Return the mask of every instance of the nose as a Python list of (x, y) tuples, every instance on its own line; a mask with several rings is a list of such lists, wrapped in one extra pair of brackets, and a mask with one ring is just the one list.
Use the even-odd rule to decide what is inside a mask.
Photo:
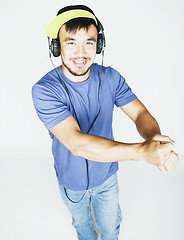
[(83, 44), (79, 44), (76, 49), (75, 54), (77, 57), (82, 57), (86, 56), (87, 53), (86, 52), (85, 45)]

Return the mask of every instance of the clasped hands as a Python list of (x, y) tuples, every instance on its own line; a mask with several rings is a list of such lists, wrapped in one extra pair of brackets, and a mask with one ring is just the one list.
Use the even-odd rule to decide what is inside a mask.
[(144, 160), (151, 164), (157, 165), (159, 169), (159, 170), (163, 172), (165, 170), (169, 172), (175, 169), (178, 164), (179, 160), (179, 156), (173, 151), (174, 145), (174, 141), (167, 136), (159, 135), (161, 134), (157, 134), (152, 137), (153, 138), (148, 139), (142, 143), (143, 156)]

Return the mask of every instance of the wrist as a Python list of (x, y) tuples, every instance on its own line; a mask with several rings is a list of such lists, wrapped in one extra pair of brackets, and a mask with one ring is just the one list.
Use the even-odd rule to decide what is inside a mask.
[(128, 159), (133, 160), (143, 160), (143, 154), (142, 143), (134, 143), (129, 145), (132, 147), (129, 149), (130, 151), (129, 150), (130, 158)]
[(144, 160), (145, 162), (144, 153), (144, 146), (143, 145), (145, 144), (141, 143), (137, 143), (136, 146), (136, 147), (137, 160)]

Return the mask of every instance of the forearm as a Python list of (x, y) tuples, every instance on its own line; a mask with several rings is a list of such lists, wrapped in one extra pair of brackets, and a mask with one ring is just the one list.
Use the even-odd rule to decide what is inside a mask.
[[(74, 141), (72, 145), (72, 154), (94, 161), (103, 162), (111, 162), (129, 160), (144, 160), (142, 143), (133, 143), (131, 144), (119, 142), (93, 135), (78, 132)], [(138, 131), (143, 138), (146, 139), (152, 138), (156, 134), (160, 134), (160, 130), (159, 126), (157, 122), (151, 115), (148, 111), (144, 111), (146, 112), (141, 113), (137, 119), (135, 123)]]
[[(173, 147), (173, 143), (169, 142), (169, 137), (160, 135), (156, 135), (151, 139), (149, 139), (142, 143), (132, 144), (123, 143), (92, 135), (78, 132), (77, 142), (75, 150), (73, 154), (93, 161), (102, 162), (112, 162), (130, 160), (143, 160), (149, 163), (156, 165), (160, 167), (164, 166), (167, 171), (172, 171), (177, 165), (179, 160), (178, 155), (171, 151)], [(159, 144), (160, 140), (166, 142), (165, 144)]]
[(155, 118), (147, 111), (141, 113), (137, 119), (135, 123), (138, 131), (139, 133), (145, 140), (150, 138), (154, 136), (156, 134), (161, 134), (160, 128)]
[(101, 162), (112, 162), (128, 160), (137, 160), (141, 158), (140, 155), (140, 145), (139, 143), (131, 144), (123, 143), (115, 141), (105, 138), (83, 133), (78, 133), (78, 135), (76, 139), (77, 140), (73, 146), (75, 146), (73, 149), (73, 154), (87, 159), (89, 160)]
[[(73, 155), (79, 156), (89, 160), (100, 162), (112, 162), (128, 160), (143, 160), (155, 165), (159, 166), (164, 165), (167, 170), (172, 170), (177, 164), (178, 160), (178, 156), (172, 151), (173, 147), (173, 142), (169, 137), (160, 135), (160, 129), (155, 119), (148, 113), (139, 114), (139, 116), (134, 118), (135, 113), (134, 115), (128, 114), (135, 123), (140, 134), (147, 140), (142, 143), (135, 143), (131, 144), (114, 141), (109, 139), (98, 136), (87, 134), (81, 132), (79, 127), (72, 115), (49, 130), (53, 133), (53, 134), (64, 146), (70, 150)], [(160, 144), (164, 142), (166, 144)], [(171, 156), (171, 152), (173, 156)]]

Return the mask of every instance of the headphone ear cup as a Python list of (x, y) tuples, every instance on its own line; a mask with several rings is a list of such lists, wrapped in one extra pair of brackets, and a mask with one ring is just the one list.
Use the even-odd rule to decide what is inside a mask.
[(97, 49), (96, 53), (99, 54), (100, 54), (102, 50), (104, 45), (104, 40), (103, 35), (104, 34), (100, 33), (98, 35), (97, 45)]
[(54, 57), (56, 57), (60, 56), (60, 44), (58, 39), (52, 39), (51, 44), (51, 51)]

